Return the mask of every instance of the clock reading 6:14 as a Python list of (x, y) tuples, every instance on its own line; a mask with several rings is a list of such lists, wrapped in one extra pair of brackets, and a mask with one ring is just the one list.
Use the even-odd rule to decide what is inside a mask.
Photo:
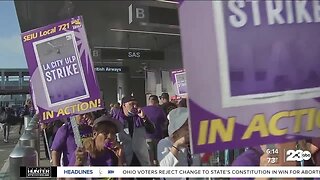
[(272, 155), (279, 154), (279, 150), (275, 148), (276, 149), (266, 149), (266, 151), (265, 152), (270, 155)]

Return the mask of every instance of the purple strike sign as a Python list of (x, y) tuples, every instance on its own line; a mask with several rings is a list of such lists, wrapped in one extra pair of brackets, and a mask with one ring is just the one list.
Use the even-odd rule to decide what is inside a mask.
[(316, 98), (320, 97), (320, 74), (318, 70), (320, 66), (320, 41), (317, 37), (320, 30), (320, 1), (244, 1), (240, 0), (236, 1), (185, 1), (179, 8), (183, 53), (183, 60), (187, 73), (189, 105), (191, 113), (192, 145), (193, 151), (197, 153), (232, 148), (284, 142), (307, 137), (320, 137), (320, 114), (319, 109), (320, 105)]
[(176, 95), (181, 96), (186, 95), (187, 93), (187, 88), (186, 77), (186, 73), (184, 69), (180, 70), (175, 70), (171, 72), (171, 75), (173, 83), (174, 86), (176, 91)]
[(33, 94), (41, 119), (45, 121), (49, 121), (62, 118), (94, 111), (102, 108), (99, 89), (93, 66), (82, 17), (78, 16), (73, 18), (22, 33), (22, 39), (26, 58), (30, 75), (31, 83), (33, 90)]

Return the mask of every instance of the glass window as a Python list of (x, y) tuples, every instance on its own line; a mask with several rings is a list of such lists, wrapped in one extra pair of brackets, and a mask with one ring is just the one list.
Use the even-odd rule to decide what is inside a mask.
[(23, 81), (29, 81), (30, 77), (31, 76), (23, 76)]
[(8, 76), (8, 81), (12, 82), (13, 81), (19, 81), (19, 76)]

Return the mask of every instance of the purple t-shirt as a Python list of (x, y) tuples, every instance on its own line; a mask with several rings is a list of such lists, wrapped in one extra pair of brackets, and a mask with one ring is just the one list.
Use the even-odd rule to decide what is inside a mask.
[(121, 108), (113, 108), (110, 112), (111, 117), (116, 119), (118, 118), (116, 118), (121, 110)]
[(73, 134), (72, 127), (70, 122), (67, 122), (59, 128), (56, 134), (52, 144), (51, 149), (58, 152), (63, 153), (63, 166), (67, 166), (75, 163), (75, 157), (74, 159), (75, 153), (74, 155), (77, 146), (75, 142), (74, 136)]
[[(118, 158), (114, 152), (108, 149), (106, 149), (105, 152), (101, 153), (101, 154), (94, 158), (92, 157), (87, 153), (88, 161), (86, 165), (91, 166), (118, 166)], [(71, 166), (75, 166), (75, 160), (72, 160), (72, 164), (69, 165)], [(74, 154), (76, 152), (75, 150)], [(73, 159), (76, 157), (72, 158)]]
[(115, 120), (119, 120), (120, 124), (121, 123), (126, 129), (128, 125), (128, 122), (127, 124), (128, 119), (133, 118), (133, 120), (135, 127), (139, 127), (143, 126), (142, 120), (143, 121), (138, 115), (132, 116), (134, 117), (129, 117), (125, 116), (125, 115), (121, 109), (115, 109), (114, 114), (113, 112), (112, 118), (117, 119)]
[[(263, 152), (260, 146), (256, 146), (258, 147), (252, 147), (247, 150), (241, 154), (233, 161), (232, 166), (260, 166), (260, 158), (263, 154)], [(245, 178), (241, 178), (230, 178), (231, 180), (244, 179)], [(245, 179), (255, 179), (253, 178), (246, 178)]]
[(94, 158), (93, 157), (89, 157), (89, 165), (94, 166), (118, 166), (118, 158), (112, 150), (106, 149), (104, 153), (102, 153), (98, 156)]
[(247, 150), (241, 154), (233, 161), (232, 166), (260, 166), (260, 158), (263, 154), (263, 152), (259, 145), (258, 147), (252, 147)]
[(163, 110), (160, 106), (147, 106), (142, 108), (143, 112), (145, 113), (149, 120), (151, 120), (155, 125), (156, 129), (155, 133), (151, 134), (147, 134), (147, 137), (151, 139), (158, 139), (158, 140), (162, 139), (162, 131), (165, 121), (166, 123), (166, 118), (165, 114)]

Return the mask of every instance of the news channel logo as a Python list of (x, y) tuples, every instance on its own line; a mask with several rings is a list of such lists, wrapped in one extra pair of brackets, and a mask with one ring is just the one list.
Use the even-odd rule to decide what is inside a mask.
[(30, 177), (36, 178), (51, 177), (51, 167), (27, 167), (27, 170), (26, 177), (32, 178)]
[(286, 161), (298, 161), (298, 162), (310, 160), (312, 155), (310, 154), (312, 153), (306, 150), (305, 151), (301, 150), (287, 150), (286, 153)]
[[(115, 173), (114, 170), (107, 170), (107, 174), (114, 174)], [(105, 172), (101, 169), (99, 169), (99, 174), (101, 175), (105, 174), (102, 172)]]
[(108, 170), (107, 173), (110, 174), (114, 174), (114, 170)]

